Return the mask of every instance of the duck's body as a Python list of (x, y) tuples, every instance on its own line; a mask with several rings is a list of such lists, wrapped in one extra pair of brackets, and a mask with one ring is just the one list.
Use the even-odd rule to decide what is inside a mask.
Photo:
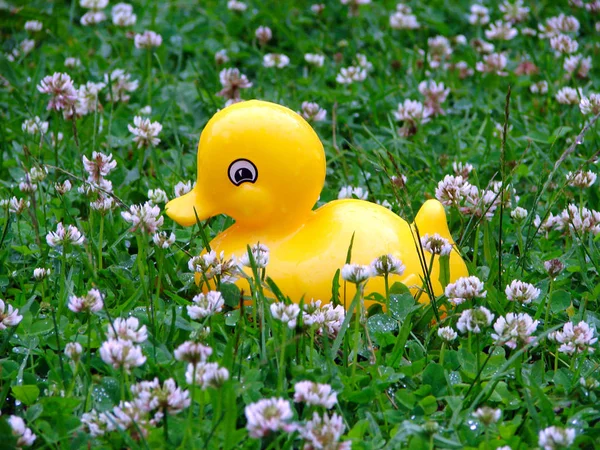
[[(266, 245), (271, 253), (266, 275), (273, 279), (283, 293), (295, 301), (317, 299), (327, 302), (331, 297), (334, 274), (345, 265), (352, 237), (351, 263), (370, 264), (374, 259), (386, 254), (391, 254), (402, 261), (406, 268), (402, 276), (392, 276), (389, 282), (402, 281), (415, 292), (423, 286), (423, 262), (418, 253), (414, 227), (384, 207), (362, 200), (337, 200), (311, 211), (325, 182), (325, 155), (319, 138), (307, 122), (292, 110), (267, 102), (249, 101), (232, 105), (219, 112), (209, 121), (202, 134), (198, 150), (198, 182), (191, 192), (170, 202), (167, 206), (167, 214), (182, 225), (190, 225), (220, 213), (233, 217), (237, 223), (221, 233), (210, 243), (211, 249), (240, 257), (247, 252), (247, 247), (258, 243)], [(443, 206), (435, 200), (428, 200), (414, 219), (420, 235), (437, 233), (452, 242)], [(450, 258), (450, 281), (469, 274), (459, 254), (453, 249)], [(436, 295), (442, 293), (436, 260), (430, 277)], [(367, 292), (384, 292), (383, 278), (374, 278), (367, 285)], [(246, 280), (239, 280), (239, 285), (247, 289)], [(425, 253), (425, 264), (429, 264), (430, 255)], [(349, 286), (347, 299), (353, 292)]]
[[(326, 303), (332, 297), (332, 282), (337, 270), (345, 264), (349, 247), (352, 240), (351, 259), (353, 263), (368, 264), (381, 255), (391, 254), (402, 261), (406, 268), (402, 276), (390, 276), (390, 285), (396, 281), (404, 282), (414, 293), (423, 287), (423, 272), (414, 239), (416, 235), (414, 228), (401, 218), (382, 206), (362, 200), (336, 200), (308, 214), (304, 223), (292, 230), (250, 230), (235, 224), (220, 234), (210, 243), (211, 249), (230, 255), (241, 255), (246, 253), (248, 243), (260, 242), (270, 249), (270, 262), (267, 267), (267, 275), (272, 278), (283, 293), (296, 301), (303, 297), (307, 300), (319, 299)], [(430, 219), (417, 225), (421, 234), (437, 232), (444, 237), (451, 239), (447, 230), (445, 214), (442, 205), (433, 199), (426, 203), (420, 212)], [(468, 276), (468, 271), (458, 253), (453, 251), (451, 255), (452, 277)], [(371, 279), (367, 285), (366, 292), (384, 293), (384, 281), (382, 277)], [(439, 294), (441, 290), (438, 267), (435, 263), (431, 277), (434, 289)], [(342, 298), (342, 302), (351, 300), (354, 292), (354, 285), (348, 284), (346, 299)], [(243, 279), (237, 283), (247, 291), (248, 287)], [(421, 299), (427, 299), (428, 295), (422, 295)]]

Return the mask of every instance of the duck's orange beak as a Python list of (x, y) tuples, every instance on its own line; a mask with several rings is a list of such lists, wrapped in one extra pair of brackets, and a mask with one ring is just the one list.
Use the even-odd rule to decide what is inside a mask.
[(201, 221), (212, 217), (215, 213), (207, 202), (201, 200), (198, 189), (194, 188), (188, 193), (172, 200), (166, 204), (165, 209), (168, 216), (173, 220), (183, 226), (190, 226), (196, 224), (197, 220)]

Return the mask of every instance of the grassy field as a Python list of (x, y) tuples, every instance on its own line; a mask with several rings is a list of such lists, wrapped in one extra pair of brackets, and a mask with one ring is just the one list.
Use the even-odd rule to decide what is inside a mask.
[[(361, 449), (434, 448), (526, 449), (595, 448), (600, 440), (600, 366), (596, 331), (600, 324), (600, 197), (596, 177), (600, 138), (600, 3), (588, 0), (489, 2), (434, 0), (401, 4), (389, 1), (329, 0), (324, 4), (287, 0), (134, 1), (129, 5), (102, 0), (20, 1), (0, 1), (2, 48), (0, 54), (0, 436), (3, 448)], [(361, 198), (384, 205), (411, 223), (423, 201), (435, 197), (445, 205), (456, 249), (463, 255), (472, 276), (451, 284), (430, 303), (419, 303), (400, 282), (370, 299), (391, 306), (364, 308), (361, 293), (370, 280), (357, 282), (359, 296), (346, 315), (338, 297), (353, 280), (348, 266), (332, 282), (332, 298), (311, 299), (289, 298), (269, 281), (268, 249), (237, 257), (251, 267), (242, 275), (235, 262), (193, 259), (205, 249), (205, 242), (234, 223), (223, 215), (185, 229), (163, 214), (166, 202), (188, 191), (196, 180), (196, 150), (200, 133), (212, 115), (229, 104), (250, 99), (269, 100), (300, 112), (317, 131), (327, 155), (327, 177), (317, 207), (339, 198)], [(249, 275), (251, 292), (241, 292), (230, 280)], [(204, 295), (194, 280), (194, 271), (216, 292)], [(427, 290), (428, 278), (417, 290)]]

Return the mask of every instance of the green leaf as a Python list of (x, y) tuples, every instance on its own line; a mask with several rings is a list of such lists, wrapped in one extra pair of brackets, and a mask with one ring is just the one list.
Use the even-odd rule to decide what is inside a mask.
[(405, 320), (409, 313), (415, 310), (415, 305), (417, 310), (421, 306), (417, 304), (414, 298), (408, 291), (407, 293), (390, 295), (389, 305), (392, 316), (396, 319), (401, 321)]
[(240, 298), (241, 293), (239, 288), (235, 284), (227, 283), (222, 283), (220, 286), (220, 291), (223, 296), (226, 305), (231, 307), (235, 307), (239, 306)]
[(550, 307), (553, 312), (563, 312), (570, 306), (571, 302), (571, 295), (569, 292), (562, 290), (558, 290), (553, 292), (552, 293), (550, 299)]
[(370, 333), (375, 334), (385, 334), (394, 332), (398, 328), (398, 324), (396, 320), (385, 314), (377, 314), (368, 318), (367, 325)]
[(435, 389), (436, 395), (440, 396), (445, 394), (447, 389), (447, 385), (443, 367), (436, 363), (431, 363), (424, 369), (422, 377), (423, 383), (429, 385)]
[(17, 400), (28, 406), (32, 405), (37, 399), (39, 397), (40, 391), (37, 385), (21, 385), (19, 386), (11, 386), (12, 393), (16, 400)]

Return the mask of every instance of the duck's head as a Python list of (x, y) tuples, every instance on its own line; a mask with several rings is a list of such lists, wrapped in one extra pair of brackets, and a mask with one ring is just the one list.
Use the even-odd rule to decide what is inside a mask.
[(220, 111), (211, 118), (201, 134), (197, 158), (198, 172), (196, 185), (190, 193), (170, 201), (166, 206), (166, 214), (181, 225), (188, 226), (196, 223), (196, 216), (200, 221), (219, 214), (225, 214), (235, 219), (240, 226), (257, 227), (268, 225), (292, 225), (300, 222), (310, 211), (318, 199), (325, 180), (325, 157), (322, 144), (312, 127), (299, 115), (290, 109), (269, 102), (253, 100), (232, 105)]

